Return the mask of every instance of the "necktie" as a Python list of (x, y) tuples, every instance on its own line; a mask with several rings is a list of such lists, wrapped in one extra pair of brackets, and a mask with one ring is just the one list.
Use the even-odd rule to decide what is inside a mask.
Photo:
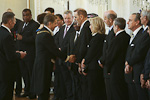
[(65, 27), (63, 38), (64, 38), (67, 32), (68, 26), (66, 26), (66, 29)]
[(77, 30), (76, 32), (76, 36), (74, 40), (75, 43), (79, 37), (80, 34)]
[(27, 23), (24, 23), (24, 27), (23, 25), (22, 32), (24, 30), (27, 25)]
[(132, 32), (130, 35), (131, 39), (130, 37), (130, 45), (131, 43), (132, 42), (134, 38), (134, 34)]

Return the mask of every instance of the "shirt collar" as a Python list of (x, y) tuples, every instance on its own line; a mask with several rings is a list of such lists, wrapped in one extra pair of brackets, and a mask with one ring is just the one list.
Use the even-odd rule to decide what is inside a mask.
[(143, 24), (143, 26), (144, 32), (148, 27), (147, 25), (146, 28)]
[(94, 36), (98, 33), (94, 33), (94, 34), (91, 35)]
[(109, 31), (111, 31), (113, 27), (113, 24), (110, 28), (109, 26)]
[(5, 28), (11, 33), (10, 29), (6, 26), (4, 24), (0, 25), (3, 26)]
[(85, 20), (81, 25), (80, 30), (81, 32), (81, 28), (82, 29), (84, 25), (88, 20)]
[(65, 26), (66, 29), (66, 26), (68, 31), (69, 29), (73, 23), (73, 21), (71, 24), (67, 26), (66, 23)]
[(54, 35), (51, 29), (50, 29), (46, 26), (44, 25), (45, 28), (52, 33), (51, 35), (53, 36)]
[(117, 32), (115, 36), (119, 35), (120, 33), (124, 31), (125, 30), (121, 30)]
[(136, 35), (142, 27), (141, 25), (139, 28), (137, 28), (133, 33), (135, 38)]

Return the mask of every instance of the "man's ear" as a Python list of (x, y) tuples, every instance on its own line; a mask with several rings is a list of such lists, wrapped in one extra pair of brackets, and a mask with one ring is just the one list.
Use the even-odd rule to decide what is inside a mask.
[(84, 18), (83, 15), (81, 15), (79, 16), (81, 20)]

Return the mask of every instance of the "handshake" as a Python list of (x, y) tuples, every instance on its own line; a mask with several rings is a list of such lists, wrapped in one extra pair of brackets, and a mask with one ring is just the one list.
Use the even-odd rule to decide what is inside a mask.
[(68, 60), (67, 61), (71, 62), (69, 63), (74, 63), (76, 59), (75, 55), (71, 55), (67, 57)]
[(22, 51), (16, 51), (16, 53), (20, 53), (20, 58), (23, 59), (26, 55), (27, 54), (25, 50), (24, 52)]

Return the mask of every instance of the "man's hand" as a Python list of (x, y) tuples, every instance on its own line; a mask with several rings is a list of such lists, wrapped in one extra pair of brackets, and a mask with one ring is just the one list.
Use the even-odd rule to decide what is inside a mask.
[(130, 65), (126, 64), (125, 69), (125, 74), (127, 74), (131, 73), (133, 69)]
[(140, 76), (141, 87), (144, 88), (146, 87), (146, 81), (142, 78), (144, 78), (144, 75), (142, 73)]
[(20, 58), (23, 59), (26, 55), (28, 53), (21, 51), (19, 52), (21, 56)]
[(98, 65), (102, 68), (104, 68), (102, 64), (100, 64)]
[(84, 61), (85, 63), (85, 59), (83, 59), (81, 63), (81, 67), (85, 68), (83, 67), (85, 67)]
[(70, 63), (74, 63), (76, 59), (75, 55), (70, 55), (69, 57), (69, 61)]
[(146, 84), (146, 88), (150, 89), (150, 80), (147, 80)]
[(81, 75), (82, 74), (82, 70), (81, 67), (78, 67), (78, 71)]
[(22, 40), (22, 35), (18, 34), (17, 35), (17, 40)]

